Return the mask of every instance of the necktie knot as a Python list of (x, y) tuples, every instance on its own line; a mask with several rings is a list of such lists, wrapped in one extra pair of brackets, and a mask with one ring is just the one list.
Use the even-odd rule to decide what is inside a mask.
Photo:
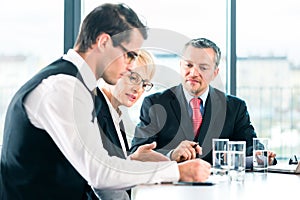
[(197, 98), (193, 98), (190, 102), (191, 108), (194, 109), (200, 109), (200, 107), (201, 99)]

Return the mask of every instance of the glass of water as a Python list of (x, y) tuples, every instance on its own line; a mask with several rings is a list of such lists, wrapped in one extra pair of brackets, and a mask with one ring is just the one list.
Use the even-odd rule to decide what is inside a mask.
[(244, 141), (229, 141), (228, 146), (228, 158), (229, 172), (229, 176), (231, 181), (244, 181), (245, 176), (246, 162), (246, 142)]
[(212, 145), (213, 149), (212, 152), (213, 160), (213, 164), (212, 168), (214, 176), (215, 175), (219, 175), (223, 176), (228, 174), (228, 145), (229, 139), (218, 139), (214, 138), (212, 141)]
[(268, 165), (268, 161), (269, 139), (267, 138), (253, 138), (253, 171), (263, 172), (267, 172)]

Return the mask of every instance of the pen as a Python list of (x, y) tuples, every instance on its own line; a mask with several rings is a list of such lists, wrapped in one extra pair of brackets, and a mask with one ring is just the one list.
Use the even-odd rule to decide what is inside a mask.
[[(198, 142), (196, 143), (191, 147), (195, 149), (195, 152), (196, 150), (196, 148), (199, 143)], [(180, 161), (179, 162), (185, 161), (186, 159), (182, 156), (180, 156)], [(196, 154), (196, 158), (200, 158), (200, 154), (196, 152)]]
[(216, 183), (210, 182), (190, 182), (180, 181), (178, 182), (161, 182), (160, 184), (164, 185), (168, 184), (166, 185), (173, 184), (171, 185), (176, 185), (180, 186), (181, 185), (196, 186), (211, 186), (215, 184)]
[(193, 148), (196, 148), (198, 144), (199, 143), (195, 143), (193, 146)]
[[(197, 143), (193, 145), (193, 148), (196, 150), (196, 148), (199, 143)], [(196, 152), (196, 158), (200, 158), (200, 157), (199, 153)]]
[(172, 184), (177, 185), (184, 185), (199, 186), (211, 186), (215, 184), (211, 182), (183, 182), (179, 181), (181, 182), (175, 182)]

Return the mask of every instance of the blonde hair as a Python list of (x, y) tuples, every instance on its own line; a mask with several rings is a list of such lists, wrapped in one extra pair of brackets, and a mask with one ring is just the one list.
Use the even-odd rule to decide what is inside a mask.
[(149, 75), (149, 79), (150, 81), (153, 77), (155, 73), (156, 65), (155, 67), (154, 57), (150, 52), (144, 49), (140, 49), (139, 52), (139, 54), (136, 61), (136, 66), (139, 67), (145, 67), (146, 74)]

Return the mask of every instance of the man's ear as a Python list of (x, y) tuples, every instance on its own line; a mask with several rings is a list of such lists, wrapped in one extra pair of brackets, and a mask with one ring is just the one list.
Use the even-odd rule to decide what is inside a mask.
[(217, 67), (214, 71), (214, 78), (213, 79), (218, 75), (219, 71), (219, 67)]
[(100, 52), (104, 52), (103, 51), (107, 46), (110, 42), (111, 38), (109, 37), (111, 36), (105, 33), (100, 34), (97, 38), (97, 45)]

